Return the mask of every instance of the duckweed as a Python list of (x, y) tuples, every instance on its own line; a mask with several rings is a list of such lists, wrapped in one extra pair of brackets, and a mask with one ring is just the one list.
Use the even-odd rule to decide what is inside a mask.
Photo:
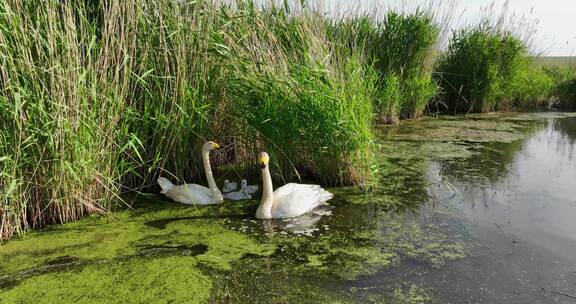
[(35, 276), (22, 282), (19, 286), (0, 293), (0, 297), (3, 303), (29, 303), (32, 299), (36, 303), (159, 303), (204, 303), (209, 299), (212, 285), (210, 278), (198, 269), (196, 259), (189, 257), (168, 257), (153, 259), (134, 259), (93, 263), (80, 269), (74, 269)]
[(119, 212), (107, 218), (93, 217), (59, 226), (52, 226), (48, 229), (28, 234), (19, 239), (15, 239), (0, 247), (0, 270), (5, 273), (11, 273), (40, 266), (51, 260), (64, 256), (71, 256), (82, 259), (109, 259), (121, 255), (129, 255), (134, 254), (134, 249), (129, 245), (139, 238), (139, 227), (141, 223), (130, 219), (128, 212)]

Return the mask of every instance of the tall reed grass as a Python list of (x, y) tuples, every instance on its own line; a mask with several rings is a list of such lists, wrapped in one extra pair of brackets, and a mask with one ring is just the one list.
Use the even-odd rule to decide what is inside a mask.
[(508, 14), (508, 3), (507, 1), (497, 15), (494, 3), (486, 9), (480, 17), (479, 23), (467, 26), (454, 32), (445, 51), (438, 63), (435, 77), (441, 85), (442, 93), (437, 99), (441, 105), (441, 109), (453, 112), (486, 112), (500, 110), (509, 110), (515, 108), (535, 108), (547, 106), (553, 93), (554, 81), (543, 69), (532, 62), (533, 42), (536, 31), (534, 26), (537, 22), (524, 16), (520, 18)]
[(329, 17), (306, 2), (290, 3), (206, 0), (194, 1), (144, 0), (79, 2), (50, 0), (44, 2), (8, 0), (0, 4), (0, 240), (28, 229), (73, 220), (94, 212), (106, 212), (114, 208), (120, 194), (127, 191), (154, 191), (155, 180), (162, 175), (175, 180), (202, 182), (203, 176), (198, 150), (205, 140), (217, 140), (226, 147), (213, 158), (215, 165), (232, 164), (251, 169), (257, 151), (266, 150), (273, 155), (275, 177), (285, 181), (304, 178), (334, 185), (363, 184), (373, 179), (373, 123), (420, 117), (442, 86), (444, 100), (451, 108), (464, 111), (504, 109), (530, 99), (535, 105), (543, 102), (542, 92), (550, 90), (549, 79), (562, 79), (568, 89), (571, 80), (528, 68), (526, 41), (506, 32), (472, 28), (456, 33), (438, 66), (439, 46), (449, 24), (438, 21), (431, 9), (418, 9), (413, 12), (389, 11), (381, 19), (369, 14)]
[(555, 107), (566, 110), (576, 110), (576, 68), (569, 65), (567, 66), (557, 66), (549, 68), (544, 68), (545, 73), (552, 79), (553, 85), (551, 92), (553, 99), (552, 103)]
[(556, 73), (534, 64), (533, 59), (529, 54), (527, 44), (510, 32), (492, 31), (479, 27), (462, 29), (453, 36), (446, 53), (444, 53), (438, 67), (436, 77), (442, 88), (442, 93), (438, 98), (443, 110), (453, 112), (486, 112), (502, 110), (547, 108), (554, 99), (571, 100), (563, 96), (562, 73)]
[(111, 5), (99, 9), (80, 2), (72, 4), (58, 1), (35, 2), (7, 0), (0, 4), (0, 191), (1, 203), (0, 234), (3, 238), (29, 228), (38, 228), (50, 223), (61, 223), (97, 211), (105, 211), (110, 201), (118, 192), (118, 181), (131, 166), (125, 152), (134, 144), (135, 140), (121, 123), (129, 101), (130, 88), (129, 83), (133, 75), (134, 55), (129, 53), (137, 42), (120, 38), (134, 26), (134, 6), (125, 6), (120, 10)]
[(325, 18), (313, 11), (303, 10), (295, 17), (286, 7), (278, 8), (273, 6), (259, 11), (250, 5), (240, 5), (234, 13), (249, 15), (251, 18), (235, 18), (224, 40), (229, 49), (227, 59), (230, 63), (227, 76), (227, 99), (234, 101), (229, 106), (233, 117), (237, 118), (236, 127), (244, 130), (241, 136), (235, 136), (235, 144), (254, 155), (257, 149), (265, 149), (272, 153), (279, 175), (287, 179), (303, 174), (328, 184), (356, 184), (364, 181), (370, 176), (369, 163), (372, 141), (372, 97), (374, 93), (375, 77), (370, 67), (365, 67), (361, 59), (353, 53), (346, 56), (336, 51), (326, 35)]
[(361, 183), (370, 177), (372, 106), (376, 76), (359, 55), (336, 53), (326, 34), (326, 19), (312, 11), (303, 10), (295, 16), (288, 7), (258, 7), (251, 1), (241, 1), (231, 4), (209, 1), (182, 2), (166, 0), (156, 1), (148, 0), (81, 2), (46, 1), (41, 3), (9, 0), (0, 4), (0, 186), (0, 230), (3, 239), (28, 229), (76, 219), (90, 213), (110, 210), (120, 193), (131, 189), (148, 190), (159, 175), (169, 175), (176, 179), (201, 181), (203, 177), (198, 153), (200, 145), (209, 138), (227, 144), (227, 150), (214, 160), (218, 163), (237, 162), (252, 163), (257, 150), (268, 150), (273, 154), (279, 178), (287, 180), (302, 176), (333, 184)]
[(460, 30), (452, 37), (447, 50), (440, 62), (438, 70), (444, 93), (443, 100), (447, 107), (456, 112), (484, 112), (510, 108), (515, 98), (513, 89), (520, 72), (524, 67), (527, 51), (524, 44), (510, 33), (486, 29), (482, 27), (474, 27)]
[(531, 59), (527, 59), (527, 64), (519, 72), (511, 86), (511, 90), (515, 99), (513, 105), (515, 109), (535, 109), (548, 108), (556, 95), (555, 88), (559, 85), (554, 78), (544, 69), (540, 66), (534, 64)]
[(416, 12), (408, 13), (388, 12), (381, 21), (377, 21), (369, 16), (361, 16), (357, 18), (339, 20), (332, 23), (329, 28), (332, 38), (347, 49), (357, 49), (364, 54), (365, 62), (374, 68), (377, 74), (376, 96), (374, 104), (377, 117), (379, 122), (396, 122), (401, 118), (412, 118), (422, 116), (427, 104), (437, 93), (437, 86), (432, 77), (433, 68), (438, 54), (437, 46), (441, 30), (439, 25), (434, 22), (432, 13), (417, 8)]

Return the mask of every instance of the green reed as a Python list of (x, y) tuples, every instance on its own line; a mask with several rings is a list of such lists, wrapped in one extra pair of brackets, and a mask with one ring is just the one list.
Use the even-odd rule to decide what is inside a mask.
[(370, 177), (369, 163), (372, 141), (372, 97), (375, 81), (371, 69), (364, 66), (360, 58), (335, 55), (327, 44), (324, 19), (311, 12), (295, 17), (285, 8), (257, 9), (252, 2), (238, 2), (235, 7), (209, 1), (187, 2), (135, 0), (123, 2), (102, 1), (89, 4), (57, 1), (37, 2), (6, 1), (0, 4), (0, 175), (0, 228), (4, 238), (27, 229), (73, 220), (93, 212), (108, 212), (122, 192), (133, 190), (151, 191), (159, 174), (173, 179), (201, 181), (202, 175), (199, 147), (208, 139), (220, 141), (226, 148), (213, 159), (218, 164), (239, 162), (251, 166), (258, 150), (270, 150), (278, 170), (274, 172), (286, 180), (301, 176), (332, 184), (362, 183)]
[(175, 181), (202, 182), (203, 173), (199, 150), (205, 140), (215, 140), (225, 147), (213, 157), (214, 166), (231, 165), (251, 171), (258, 151), (267, 150), (272, 156), (275, 178), (285, 181), (306, 179), (333, 185), (365, 184), (374, 180), (373, 124), (421, 116), (442, 85), (444, 101), (452, 108), (489, 110), (524, 104), (544, 104), (544, 92), (553, 91), (550, 86), (551, 73), (527, 69), (526, 46), (512, 35), (469, 29), (456, 33), (440, 64), (436, 65), (441, 37), (448, 24), (438, 23), (432, 13), (422, 9), (412, 13), (388, 12), (383, 19), (351, 14), (342, 19), (331, 18), (303, 4), (295, 11), (293, 5), (257, 5), (252, 1), (194, 1), (146, 0), (77, 2), (50, 0), (44, 2), (7, 0), (0, 4), (0, 226), (1, 238), (52, 223), (62, 223), (95, 212), (105, 213), (122, 204), (118, 196), (128, 191), (156, 191), (156, 178), (163, 175)]
[(377, 90), (374, 105), (379, 122), (396, 122), (401, 118), (414, 118), (422, 115), (428, 103), (437, 94), (437, 86), (432, 77), (433, 68), (438, 54), (437, 45), (440, 35), (441, 25), (434, 22), (432, 13), (418, 9), (415, 13), (399, 13), (392, 11), (388, 12), (380, 22), (369, 16), (361, 16), (357, 18), (340, 20), (332, 23), (329, 29), (331, 36), (345, 49), (356, 49), (363, 54), (367, 64), (373, 67), (377, 74)]

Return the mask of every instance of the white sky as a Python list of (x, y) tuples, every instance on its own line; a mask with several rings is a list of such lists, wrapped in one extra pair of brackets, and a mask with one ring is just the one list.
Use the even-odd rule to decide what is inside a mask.
[[(534, 42), (535, 51), (550, 56), (576, 56), (576, 0), (509, 0), (509, 12), (513, 13), (517, 16), (525, 16), (532, 20), (538, 20), (536, 27), (537, 33)], [(497, 12), (502, 10), (505, 0), (455, 0), (458, 4), (458, 12), (454, 15), (459, 16), (454, 24), (454, 27), (471, 22), (477, 21), (480, 15), (482, 9), (494, 2)], [(354, 7), (364, 9), (373, 9), (375, 5), (380, 7), (385, 6), (390, 6), (395, 7), (404, 3), (411, 5), (415, 3), (423, 3), (423, 1), (417, 0), (317, 0), (324, 2), (325, 7)], [(437, 2), (444, 4), (449, 0), (437, 0)]]
[[(540, 20), (536, 26), (537, 32), (535, 43), (537, 48), (550, 56), (576, 56), (576, 0), (509, 0), (510, 10), (511, 11), (521, 15), (531, 16), (532, 19)], [(460, 0), (460, 7), (465, 10), (462, 18), (465, 20), (473, 20), (482, 7), (490, 4), (492, 0)], [(495, 1), (497, 6), (501, 8), (504, 0)]]

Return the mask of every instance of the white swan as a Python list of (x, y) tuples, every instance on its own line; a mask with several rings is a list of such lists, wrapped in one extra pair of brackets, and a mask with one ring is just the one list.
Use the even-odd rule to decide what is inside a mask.
[(225, 179), (223, 189), (222, 187), (222, 192), (227, 193), (227, 192), (231, 192), (236, 190), (238, 186), (237, 187), (237, 182), (231, 182), (227, 179)]
[(259, 158), (263, 182), (263, 194), (261, 202), (256, 212), (256, 217), (260, 219), (285, 218), (291, 218), (299, 216), (308, 212), (321, 205), (327, 205), (326, 202), (332, 198), (333, 194), (325, 190), (320, 185), (311, 185), (291, 183), (285, 185), (273, 191), (272, 180), (268, 166), (269, 162), (269, 155), (265, 152), (261, 152)]
[(208, 181), (209, 188), (196, 184), (186, 184), (177, 186), (171, 183), (168, 179), (161, 177), (156, 180), (162, 189), (161, 193), (167, 197), (177, 202), (185, 204), (207, 205), (214, 204), (219, 204), (223, 202), (223, 196), (215, 183), (210, 163), (209, 156), (210, 151), (221, 147), (217, 143), (210, 141), (204, 144), (202, 150), (202, 157), (207, 181)]
[[(241, 189), (240, 191), (243, 191), (247, 193), (252, 194), (258, 191), (259, 187), (258, 185), (248, 185), (246, 180), (244, 179), (242, 179), (241, 184)], [(245, 189), (246, 190), (241, 190), (243, 189)]]

